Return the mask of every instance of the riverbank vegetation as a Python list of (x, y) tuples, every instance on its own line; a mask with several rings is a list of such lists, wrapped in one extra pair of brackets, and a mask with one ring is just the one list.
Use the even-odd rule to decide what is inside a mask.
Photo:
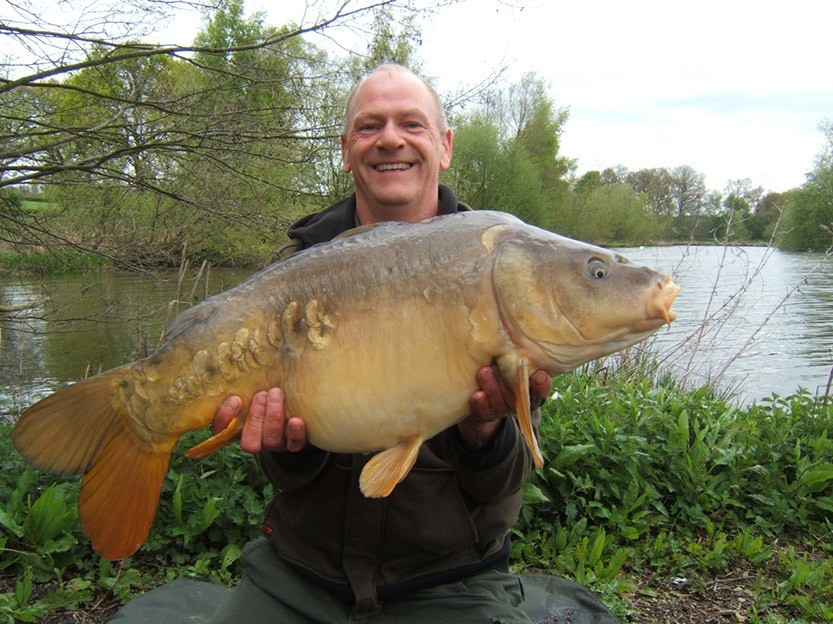
[[(31, 22), (0, 24), (0, 31), (29, 52), (20, 66), (9, 66), (0, 81), (0, 137), (0, 268), (46, 271), (86, 266), (80, 255), (94, 255), (95, 262), (131, 268), (178, 265), (184, 249), (190, 261), (224, 264), (262, 263), (281, 241), (285, 227), (300, 215), (325, 207), (350, 192), (350, 178), (340, 170), (340, 107), (351, 84), (381, 61), (395, 61), (419, 69), (417, 13), (381, 2), (351, 13), (343, 7), (307, 27), (267, 24), (261, 14), (246, 15), (243, 0), (221, 0), (207, 16), (194, 41), (184, 47), (144, 44), (135, 31), (117, 37), (118, 24), (145, 25), (144, 19), (166, 9), (166, 2), (128, 2), (78, 29), (60, 38), (31, 12)], [(569, 121), (569, 102), (557, 102), (549, 86), (533, 73), (506, 85), (499, 69), (480, 82), (443, 95), (455, 134), (455, 159), (442, 178), (475, 208), (507, 210), (535, 224), (590, 242), (645, 244), (658, 241), (771, 241), (790, 249), (826, 249), (831, 237), (820, 226), (833, 224), (833, 124), (821, 122), (825, 145), (805, 186), (768, 193), (748, 179), (730, 180), (721, 191), (706, 188), (703, 175), (688, 165), (630, 171), (624, 166), (576, 175), (576, 162), (559, 145)], [(358, 28), (363, 12), (371, 34), (365, 55), (341, 55), (312, 44), (309, 33), (339, 27)]]
[[(739, 622), (768, 623), (833, 622), (833, 404), (802, 393), (773, 399), (741, 409), (704, 390), (683, 392), (668, 379), (597, 368), (560, 376), (544, 411), (540, 442), (547, 462), (526, 485), (524, 506), (513, 536), (512, 564), (519, 573), (545, 572), (570, 577), (593, 589), (624, 622)], [(183, 451), (206, 433), (188, 435), (175, 452), (150, 537), (140, 551), (123, 562), (107, 562), (94, 553), (79, 531), (76, 507), (78, 478), (58, 478), (29, 469), (11, 448), (8, 427), (0, 438), (0, 621), (63, 621), (60, 614), (82, 614), (88, 622), (104, 622), (123, 601), (179, 577), (210, 578), (231, 585), (241, 572), (237, 560), (245, 541), (258, 537), (264, 504), (272, 489), (249, 456), (234, 446), (198, 462), (185, 459)]]

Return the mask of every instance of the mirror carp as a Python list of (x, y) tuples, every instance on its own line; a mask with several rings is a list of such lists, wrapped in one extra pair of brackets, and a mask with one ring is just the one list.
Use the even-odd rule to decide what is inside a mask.
[[(173, 448), (182, 434), (210, 425), (221, 402), (234, 393), (244, 400), (244, 411), (255, 392), (279, 385), (285, 391), (287, 416), (305, 419), (310, 444), (332, 452), (377, 453), (366, 465), (359, 482), (366, 497), (386, 497), (411, 470), (422, 442), (467, 416), (470, 396), (477, 390), (476, 371), (495, 362), (517, 398), (519, 424), (536, 466), (544, 464), (530, 420), (528, 377), (539, 368), (554, 376), (639, 342), (676, 318), (670, 306), (680, 289), (669, 276), (630, 263), (618, 254), (534, 227), (504, 213), (473, 210), (411, 223), (388, 223), (359, 228), (272, 265), (233, 288), (193, 306), (175, 318), (160, 349), (149, 357), (106, 371), (55, 393), (28, 408), (15, 426), (12, 439), (20, 454), (36, 468), (55, 473), (84, 473), (78, 504), (82, 529), (98, 552), (108, 559), (125, 558), (140, 548), (149, 533)], [(187, 456), (202, 457), (239, 439), (245, 414), (222, 432), (190, 450)]]

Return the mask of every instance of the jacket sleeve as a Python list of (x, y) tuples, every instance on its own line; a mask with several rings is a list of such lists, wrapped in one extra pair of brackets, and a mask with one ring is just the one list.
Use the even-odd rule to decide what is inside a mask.
[[(478, 452), (469, 451), (463, 446), (462, 439), (454, 426), (451, 431), (450, 435), (458, 481), (462, 490), (474, 499), (484, 502), (498, 501), (520, 490), (534, 469), (534, 459), (521, 433), (515, 416), (504, 418), (502, 427), (490, 446), (485, 450)], [(540, 408), (541, 401), (533, 401), (531, 416), (536, 437), (541, 417)]]
[(261, 469), (267, 477), (277, 488), (286, 491), (302, 487), (314, 479), (324, 467), (329, 458), (329, 453), (316, 447), (309, 445), (304, 449), (298, 452), (261, 452), (256, 455), (257, 462)]

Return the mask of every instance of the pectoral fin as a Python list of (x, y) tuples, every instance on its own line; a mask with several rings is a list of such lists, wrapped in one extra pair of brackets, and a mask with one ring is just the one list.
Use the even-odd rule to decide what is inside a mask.
[(190, 449), (186, 453), (186, 457), (193, 459), (204, 457), (223, 448), (240, 439), (245, 419), (239, 417), (233, 419), (226, 428), (217, 434)]
[(523, 436), (533, 456), (534, 463), (537, 469), (543, 467), (543, 458), (531, 422), (531, 417), (529, 387), (529, 362), (525, 357), (511, 354), (498, 358), (497, 362), (504, 378), (509, 381), (515, 396), (517, 418)]
[(383, 498), (388, 496), (397, 484), (405, 478), (415, 463), (420, 447), (424, 439), (422, 436), (415, 436), (374, 455), (364, 467), (360, 476), (360, 487), (363, 494), (369, 498)]

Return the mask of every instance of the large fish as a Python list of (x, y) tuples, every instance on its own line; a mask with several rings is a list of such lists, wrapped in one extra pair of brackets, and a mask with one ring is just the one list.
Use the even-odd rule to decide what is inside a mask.
[[(391, 223), (361, 228), (273, 265), (234, 288), (190, 308), (175, 319), (159, 352), (70, 386), (29, 407), (13, 430), (15, 448), (34, 466), (54, 473), (84, 473), (78, 504), (82, 529), (102, 556), (115, 560), (134, 553), (147, 538), (173, 447), (182, 434), (209, 425), (224, 398), (235, 393), (247, 403), (257, 391), (278, 385), (285, 390), (287, 416), (305, 419), (310, 444), (333, 452), (378, 452), (366, 465), (359, 482), (366, 497), (385, 497), (410, 471), (422, 442), (466, 416), (478, 369), (496, 361), (504, 379), (516, 393), (520, 427), (539, 467), (543, 461), (530, 423), (528, 376), (539, 367), (555, 375), (638, 342), (677, 317), (669, 308), (680, 288), (668, 276), (631, 264), (618, 254), (532, 227), (505, 213), (474, 211), (429, 219), (416, 224)], [(242, 419), (187, 453), (193, 457), (206, 455), (240, 438)]]

